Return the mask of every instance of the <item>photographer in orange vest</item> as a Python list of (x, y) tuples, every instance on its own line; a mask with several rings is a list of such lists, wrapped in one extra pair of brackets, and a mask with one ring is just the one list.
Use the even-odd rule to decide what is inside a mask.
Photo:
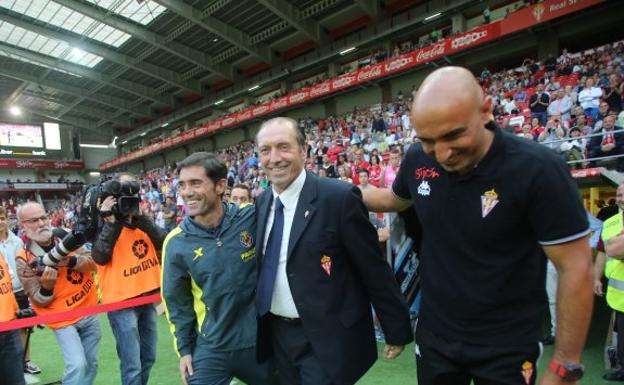
[[(27, 239), (23, 248), (16, 257), (16, 271), (37, 315), (42, 316), (95, 306), (98, 300), (96, 288), (92, 272), (96, 270), (96, 265), (87, 253), (74, 253), (85, 243), (80, 237), (70, 233), (65, 235), (63, 230), (53, 232), (49, 218), (41, 204), (34, 202), (27, 202), (18, 208), (17, 215), (19, 224), (23, 229)], [(62, 383), (65, 385), (91, 385), (94, 381), (97, 369), (97, 356), (101, 334), (98, 315), (92, 315), (46, 324), (53, 331), (62, 351), (65, 365)]]
[[(93, 258), (98, 265), (99, 285), (103, 303), (116, 302), (159, 292), (160, 286), (160, 267), (159, 254), (166, 234), (149, 219), (139, 214), (139, 185), (133, 175), (124, 172), (115, 179), (103, 183), (98, 198), (102, 200), (99, 209), (99, 214), (103, 221), (93, 245)], [(157, 333), (156, 312), (152, 303), (107, 313), (117, 344), (117, 351), (121, 366), (121, 385), (147, 385), (150, 371), (155, 361)]]
[[(23, 347), (18, 329), (9, 331), (0, 332), (0, 372), (2, 376), (3, 384), (10, 385), (25, 385), (22, 360), (23, 354)], [(13, 293), (12, 282), (12, 277), (14, 274), (10, 269), (3, 255), (0, 254), (0, 323), (11, 321), (15, 319), (18, 309), (18, 305)]]

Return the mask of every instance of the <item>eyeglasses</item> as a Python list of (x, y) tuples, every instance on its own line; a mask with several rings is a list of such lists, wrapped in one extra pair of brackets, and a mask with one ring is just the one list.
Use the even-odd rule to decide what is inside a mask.
[(39, 222), (40, 221), (45, 222), (50, 218), (46, 215), (43, 215), (43, 216), (35, 218), (21, 220), (22, 223), (30, 224), (34, 224)]

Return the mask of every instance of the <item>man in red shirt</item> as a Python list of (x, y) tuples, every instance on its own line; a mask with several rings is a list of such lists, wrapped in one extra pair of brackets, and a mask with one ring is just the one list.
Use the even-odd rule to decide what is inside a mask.
[(368, 170), (369, 164), (363, 158), (363, 149), (357, 149), (355, 153), (355, 158), (351, 166), (351, 175), (353, 184), (358, 185), (360, 184), (359, 179), (359, 171), (363, 169), (364, 170)]

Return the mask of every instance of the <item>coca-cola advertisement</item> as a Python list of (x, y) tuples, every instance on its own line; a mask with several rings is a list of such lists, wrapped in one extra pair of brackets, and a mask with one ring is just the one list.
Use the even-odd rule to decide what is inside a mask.
[(327, 81), (322, 83), (321, 83), (311, 87), (310, 92), (310, 96), (313, 98), (325, 95), (331, 92), (331, 81)]
[(382, 76), (383, 74), (383, 65), (379, 63), (378, 65), (370, 66), (359, 70), (356, 77), (358, 82), (364, 82), (372, 80)]
[(433, 45), (419, 50), (416, 54), (416, 59), (415, 57), (416, 64), (420, 64), (431, 61), (440, 57), (445, 54), (446, 42), (442, 41), (437, 43)]
[(566, 15), (603, 2), (604, 0), (547, 0), (511, 13), (502, 20), (477, 27), (458, 35), (449, 37), (430, 46), (391, 58), (382, 63), (357, 70), (326, 81), (304, 89), (295, 91), (289, 95), (280, 98), (257, 106), (250, 107), (242, 111), (203, 125), (201, 129), (193, 130), (194, 135), (180, 138), (174, 137), (171, 141), (161, 142), (160, 146), (150, 146), (129, 154), (124, 155), (100, 165), (100, 170), (107, 170), (120, 164), (126, 163), (144, 156), (201, 136), (217, 132), (223, 128), (244, 122), (256, 117), (297, 105), (333, 92), (358, 85), (375, 79), (393, 74), (434, 60), (444, 56), (475, 47), (500, 37), (534, 25)]

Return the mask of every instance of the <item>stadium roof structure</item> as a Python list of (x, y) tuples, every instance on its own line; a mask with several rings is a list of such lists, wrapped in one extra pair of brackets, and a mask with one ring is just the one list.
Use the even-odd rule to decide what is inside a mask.
[[(0, 4), (0, 99), (2, 103), (1, 119), (10, 105), (18, 105), (33, 119), (58, 121), (75, 127), (92, 138), (110, 141), (114, 135), (132, 136), (180, 119), (198, 118), (197, 113), (211, 114), (205, 107), (195, 111), (188, 107), (198, 100), (208, 101), (216, 109), (214, 103), (224, 99), (230, 102), (250, 96), (249, 89), (260, 83), (263, 87), (254, 94), (259, 95), (281, 81), (292, 81), (292, 77), (336, 60), (341, 50), (356, 44), (363, 49), (389, 41), (390, 34), (425, 23), (425, 18), (435, 12), (458, 12), (469, 7), (484, 7), (480, 0), (381, 0), (53, 0), (2, 0)], [(412, 13), (410, 17), (394, 17), (407, 10)]]

